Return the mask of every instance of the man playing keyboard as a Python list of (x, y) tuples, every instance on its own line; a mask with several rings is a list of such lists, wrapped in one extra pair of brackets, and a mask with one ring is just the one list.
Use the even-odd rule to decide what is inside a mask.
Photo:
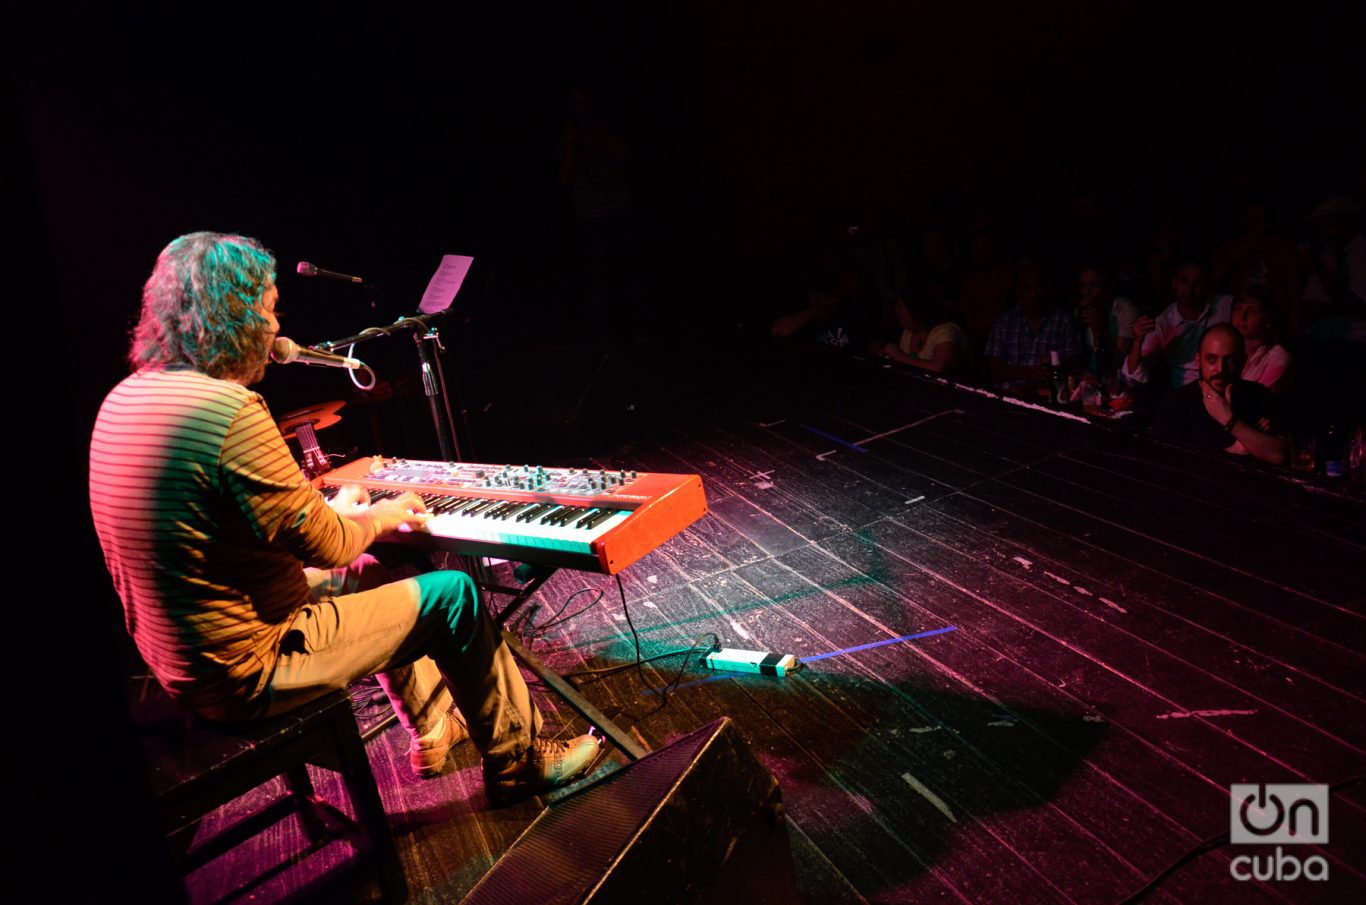
[(541, 720), (519, 671), (466, 574), (446, 570), (377, 586), (363, 553), (377, 537), (403, 527), (420, 529), (430, 516), (421, 498), (410, 493), (368, 505), (361, 491), (348, 490), (328, 504), (300, 472), (260, 396), (246, 388), (262, 377), (277, 330), (274, 258), (255, 239), (204, 232), (179, 237), (163, 250), (146, 285), (129, 356), (134, 372), (108, 393), (91, 440), (91, 508), (105, 559), (125, 609), (126, 625), (148, 666), (171, 697), (211, 719), (238, 721), (282, 713), (367, 675), (377, 675), (411, 739), (410, 763), (417, 776), (434, 777), (453, 769), (452, 748), (467, 735), (482, 755), (486, 789), (493, 804), (506, 804), (569, 782), (594, 760), (599, 744), (590, 734), (565, 742), (540, 738)]

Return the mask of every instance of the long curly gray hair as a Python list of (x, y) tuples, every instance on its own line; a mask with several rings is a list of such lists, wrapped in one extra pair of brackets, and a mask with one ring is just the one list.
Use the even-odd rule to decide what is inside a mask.
[(196, 232), (174, 239), (159, 255), (154, 269), (143, 289), (141, 316), (133, 332), (129, 360), (134, 370), (186, 364), (214, 378), (231, 379), (250, 373), (264, 359), (268, 322), (258, 303), (276, 276), (276, 259), (260, 242), (244, 236), (209, 232)]

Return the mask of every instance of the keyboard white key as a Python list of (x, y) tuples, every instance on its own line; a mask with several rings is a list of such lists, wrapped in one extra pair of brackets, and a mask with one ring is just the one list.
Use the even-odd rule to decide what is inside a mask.
[(459, 513), (434, 515), (426, 523), (425, 530), (434, 536), (554, 550), (562, 552), (591, 555), (593, 542), (629, 518), (631, 510), (619, 510), (603, 519), (591, 528), (578, 528), (573, 525), (581, 515), (562, 526), (542, 524), (538, 521), (518, 522), (515, 517), (504, 519), (484, 518), (482, 512), (467, 516)]

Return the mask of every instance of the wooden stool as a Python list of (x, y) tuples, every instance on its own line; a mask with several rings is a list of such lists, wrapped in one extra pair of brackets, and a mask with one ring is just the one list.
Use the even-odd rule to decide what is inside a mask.
[[(407, 891), (402, 869), (377, 788), (354, 719), (349, 695), (338, 690), (284, 715), (244, 724), (220, 724), (195, 717), (158, 690), (148, 699), (130, 704), (148, 760), (149, 783), (177, 864), (189, 873), (296, 810), (310, 843), (322, 839), (335, 823), (353, 831), (359, 827), (368, 839), (370, 858), (385, 902), (404, 902)], [(191, 851), (189, 846), (202, 816), (282, 774), (291, 793), (239, 822)], [(308, 764), (340, 772), (359, 821), (355, 821), (316, 795), (306, 768)]]

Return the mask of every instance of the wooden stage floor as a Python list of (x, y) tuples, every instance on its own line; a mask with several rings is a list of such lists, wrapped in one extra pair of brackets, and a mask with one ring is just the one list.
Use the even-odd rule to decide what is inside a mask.
[[(594, 460), (604, 466), (702, 474), (712, 513), (623, 574), (626, 597), (646, 657), (688, 647), (705, 632), (729, 646), (792, 653), (810, 661), (806, 671), (788, 678), (722, 676), (688, 667), (664, 707), (633, 668), (585, 685), (587, 695), (653, 747), (727, 714), (782, 785), (800, 889), (808, 902), (1117, 902), (1203, 840), (1230, 829), (1230, 783), (1336, 783), (1366, 773), (1366, 625), (1363, 621), (1366, 506), (1356, 499), (1229, 459), (1207, 457), (889, 371), (818, 365), (799, 378), (745, 380), (654, 433)], [(463, 895), (532, 819), (538, 803), (490, 812), (483, 801), (475, 753), (465, 750), (460, 773), (424, 784), (408, 776), (402, 730), (393, 726), (368, 747), (416, 902), (449, 902)], [(1238, 882), (1229, 875), (1232, 858), (1272, 846), (1221, 847), (1180, 868), (1149, 902), (1366, 901), (1366, 786), (1356, 785), (1332, 797), (1326, 846), (1286, 845), (1286, 853), (1327, 859), (1329, 881)], [(195, 901), (360, 898), (374, 891), (318, 879), (352, 858), (344, 842), (306, 853), (296, 828), (288, 821), (189, 878)], [(563, 672), (629, 663), (636, 656), (614, 580), (561, 571), (543, 589), (536, 621), (545, 624), (579, 587), (601, 588), (602, 599), (573, 619), (536, 634), (535, 648)], [(681, 657), (643, 668), (655, 689), (675, 678)], [(568, 719), (542, 696), (551, 723)]]

